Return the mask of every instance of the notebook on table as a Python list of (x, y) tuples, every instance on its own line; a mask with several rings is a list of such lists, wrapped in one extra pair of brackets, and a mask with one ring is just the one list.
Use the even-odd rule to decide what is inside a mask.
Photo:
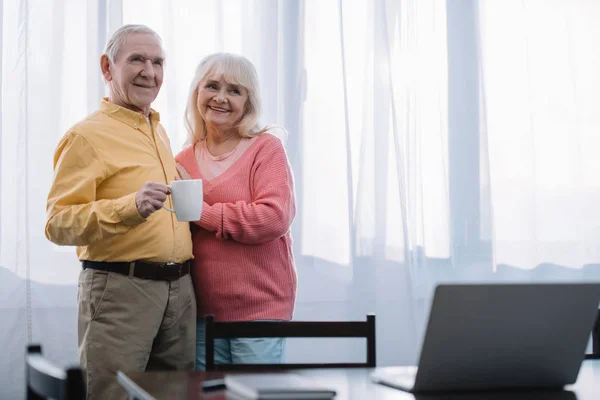
[(234, 394), (233, 398), (248, 399), (331, 399), (335, 397), (336, 391), (330, 388), (322, 386), (310, 379), (293, 373), (256, 373), (254, 374), (234, 374), (225, 376), (224, 381), (228, 394)]

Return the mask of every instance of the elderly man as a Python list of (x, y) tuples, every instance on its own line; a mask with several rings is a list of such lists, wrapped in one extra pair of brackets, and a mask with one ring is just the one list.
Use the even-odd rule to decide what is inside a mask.
[(162, 209), (164, 205), (172, 208), (168, 183), (177, 176), (176, 164), (164, 129), (159, 122), (159, 114), (149, 107), (158, 94), (163, 80), (164, 57), (160, 37), (147, 26), (127, 25), (119, 29), (109, 41), (100, 59), (102, 73), (109, 88), (109, 97), (102, 100), (100, 109), (72, 127), (60, 141), (54, 157), (54, 180), (48, 196), (46, 234), (49, 240), (60, 245), (75, 245), (83, 267), (79, 277), (78, 312), (79, 358), (85, 374), (89, 399), (112, 399), (126, 396), (116, 382), (116, 370), (128, 371), (194, 369), (196, 316), (195, 298), (189, 272), (192, 247), (189, 224), (175, 220), (174, 214)]

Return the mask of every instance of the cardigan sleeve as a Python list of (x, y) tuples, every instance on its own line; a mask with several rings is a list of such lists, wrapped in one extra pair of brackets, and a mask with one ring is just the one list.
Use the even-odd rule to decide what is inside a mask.
[(257, 153), (255, 162), (253, 166), (253, 177), (254, 195), (251, 203), (240, 201), (233, 203), (216, 203), (209, 205), (204, 201), (201, 219), (195, 223), (205, 229), (216, 233), (217, 238), (225, 240), (230, 239), (247, 244), (257, 244), (269, 242), (281, 237), (288, 232), (295, 216), (294, 182), (292, 173), (285, 150), (279, 138), (272, 138)]

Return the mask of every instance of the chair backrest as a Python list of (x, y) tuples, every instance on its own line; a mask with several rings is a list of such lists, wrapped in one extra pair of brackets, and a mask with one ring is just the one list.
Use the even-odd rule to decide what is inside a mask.
[(597, 315), (594, 325), (592, 329), (592, 353), (584, 355), (586, 359), (600, 359), (600, 310), (599, 308)]
[[(366, 321), (337, 322), (307, 321), (260, 321), (238, 322), (216, 322), (212, 316), (206, 316), (206, 371), (229, 370), (272, 370), (314, 368), (360, 368), (376, 366), (376, 346), (375, 315), (367, 315)], [(311, 363), (277, 364), (215, 364), (214, 355), (214, 339), (253, 338), (281, 338), (366, 338), (366, 362), (352, 363)]]
[(79, 400), (85, 398), (85, 390), (82, 373), (79, 367), (69, 368), (65, 370), (56, 366), (42, 356), (42, 350), (40, 345), (28, 345), (26, 357), (26, 380), (27, 400), (53, 399), (60, 400)]

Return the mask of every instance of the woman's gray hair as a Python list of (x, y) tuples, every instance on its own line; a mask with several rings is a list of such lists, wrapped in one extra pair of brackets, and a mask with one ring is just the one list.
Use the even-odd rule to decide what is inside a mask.
[(186, 144), (192, 144), (206, 138), (206, 123), (197, 106), (198, 90), (202, 83), (210, 79), (218, 80), (222, 77), (227, 83), (241, 85), (248, 91), (248, 97), (243, 115), (237, 126), (239, 136), (245, 138), (257, 136), (267, 131), (268, 127), (260, 127), (259, 122), (261, 110), (258, 75), (252, 63), (243, 56), (227, 53), (216, 53), (206, 57), (199, 63), (190, 87), (188, 100), (185, 112), (185, 126), (188, 132), (188, 139)]
[[(133, 24), (129, 24), (121, 27), (116, 31), (113, 34), (107, 43), (104, 52), (110, 61), (114, 63), (118, 54), (118, 53), (129, 35), (135, 33), (142, 33), (152, 35), (156, 40), (162, 49), (162, 39), (155, 31), (145, 25)], [(163, 54), (164, 54), (164, 50), (162, 50)]]

